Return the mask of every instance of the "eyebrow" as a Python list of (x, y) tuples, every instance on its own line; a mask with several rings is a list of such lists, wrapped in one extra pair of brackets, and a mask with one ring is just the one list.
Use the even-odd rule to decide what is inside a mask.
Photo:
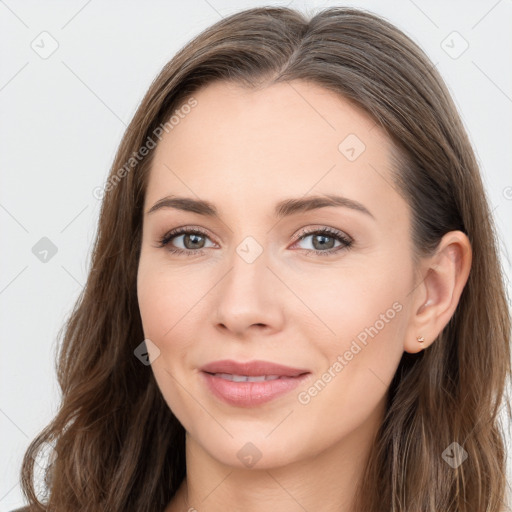
[[(362, 204), (354, 200), (337, 195), (327, 194), (297, 198), (293, 198), (282, 200), (275, 205), (274, 216), (279, 219), (299, 213), (318, 209), (326, 207), (346, 207), (363, 213), (375, 219), (374, 215)], [(220, 218), (217, 208), (210, 202), (205, 200), (175, 196), (166, 196), (155, 203), (145, 214), (150, 214), (165, 208), (171, 208), (195, 213), (209, 217)]]

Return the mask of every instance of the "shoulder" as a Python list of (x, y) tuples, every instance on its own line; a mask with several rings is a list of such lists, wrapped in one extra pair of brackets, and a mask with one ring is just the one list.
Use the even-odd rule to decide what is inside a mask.
[(24, 506), (26, 507), (18, 508), (17, 509), (10, 511), (13, 512), (30, 512), (30, 508), (28, 506)]

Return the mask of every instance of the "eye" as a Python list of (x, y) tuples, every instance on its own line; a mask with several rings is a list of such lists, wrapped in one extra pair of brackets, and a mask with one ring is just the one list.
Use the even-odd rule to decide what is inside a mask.
[[(351, 247), (353, 242), (350, 238), (340, 231), (326, 227), (321, 229), (311, 229), (302, 231), (294, 245), (304, 241), (311, 237), (311, 241), (310, 248), (303, 248), (308, 254), (319, 255), (330, 255)], [(209, 239), (207, 233), (198, 228), (177, 228), (165, 234), (158, 242), (158, 248), (166, 247), (168, 251), (174, 254), (182, 254), (190, 256), (203, 254), (205, 246), (205, 239)], [(170, 243), (181, 238), (182, 247), (177, 247)], [(216, 244), (208, 246), (211, 247)]]
[[(311, 237), (310, 248), (305, 249), (308, 254), (319, 255), (330, 255), (351, 247), (353, 242), (352, 240), (340, 231), (330, 228), (323, 228), (314, 230), (302, 231), (296, 243), (301, 242)], [(336, 246), (336, 241), (340, 244)]]
[[(177, 254), (195, 255), (203, 253), (202, 249), (204, 248), (204, 239), (208, 238), (208, 235), (203, 231), (197, 228), (177, 228), (165, 234), (158, 242), (158, 247), (167, 247), (167, 250), (172, 253)], [(179, 239), (180, 237), (183, 248), (172, 246), (171, 241)]]

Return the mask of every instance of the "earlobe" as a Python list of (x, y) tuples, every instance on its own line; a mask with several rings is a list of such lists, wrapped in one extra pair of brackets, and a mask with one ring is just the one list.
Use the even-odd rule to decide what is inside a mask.
[(470, 272), (472, 257), (471, 245), (466, 235), (460, 231), (453, 231), (444, 235), (434, 255), (425, 260), (423, 264), (423, 280), (416, 290), (413, 299), (413, 309), (414, 313), (407, 331), (407, 337), (404, 341), (404, 351), (411, 353), (417, 353), (432, 344), (453, 316)]

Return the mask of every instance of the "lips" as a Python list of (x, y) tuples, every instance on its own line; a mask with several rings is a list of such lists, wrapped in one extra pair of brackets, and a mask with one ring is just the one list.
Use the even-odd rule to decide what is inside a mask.
[(309, 373), (308, 369), (295, 368), (275, 363), (258, 360), (247, 362), (238, 362), (231, 360), (222, 360), (209, 363), (200, 368), (204, 372), (212, 374), (227, 374), (241, 376), (257, 377), (266, 376), (289, 377), (297, 377), (305, 373)]
[(206, 386), (215, 397), (232, 406), (243, 407), (252, 407), (266, 403), (293, 390), (312, 375), (308, 369), (295, 368), (265, 361), (253, 361), (244, 363), (228, 360), (211, 362), (201, 368), (202, 379)]

